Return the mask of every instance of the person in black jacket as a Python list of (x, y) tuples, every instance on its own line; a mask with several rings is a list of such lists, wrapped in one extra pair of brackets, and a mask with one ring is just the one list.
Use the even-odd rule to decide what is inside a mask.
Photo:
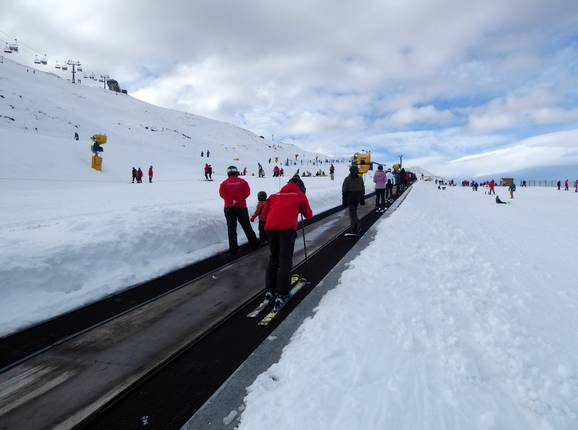
[(357, 209), (358, 205), (365, 205), (365, 191), (363, 177), (359, 176), (358, 167), (354, 165), (349, 168), (350, 173), (344, 180), (342, 187), (342, 194), (343, 206), (349, 208), (349, 212), (351, 225), (351, 233), (356, 234), (360, 234), (361, 226), (357, 214)]

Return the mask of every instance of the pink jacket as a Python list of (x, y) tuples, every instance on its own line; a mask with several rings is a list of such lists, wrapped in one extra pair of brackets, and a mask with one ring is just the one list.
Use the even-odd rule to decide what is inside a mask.
[(386, 181), (386, 176), (385, 172), (378, 170), (377, 170), (374, 175), (373, 177), (373, 181), (376, 185), (375, 186), (376, 189), (385, 189)]

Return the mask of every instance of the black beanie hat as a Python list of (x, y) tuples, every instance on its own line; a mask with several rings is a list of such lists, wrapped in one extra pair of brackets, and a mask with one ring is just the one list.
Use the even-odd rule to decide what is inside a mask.
[(288, 182), (297, 184), (303, 193), (306, 193), (306, 188), (302, 180), (298, 175), (294, 175)]

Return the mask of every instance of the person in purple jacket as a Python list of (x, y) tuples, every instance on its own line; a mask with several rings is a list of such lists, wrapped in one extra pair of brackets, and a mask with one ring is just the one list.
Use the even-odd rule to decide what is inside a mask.
[(385, 210), (385, 197), (386, 179), (386, 175), (384, 171), (382, 165), (378, 165), (377, 170), (374, 175), (373, 180), (375, 184), (376, 198), (376, 211)]

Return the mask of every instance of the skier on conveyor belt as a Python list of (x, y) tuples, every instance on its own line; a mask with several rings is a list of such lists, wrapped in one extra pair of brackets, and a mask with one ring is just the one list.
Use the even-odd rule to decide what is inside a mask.
[(228, 178), (220, 184), (219, 193), (223, 199), (225, 207), (224, 211), (227, 223), (228, 230), (229, 248), (230, 252), (234, 257), (237, 253), (238, 248), (237, 235), (237, 221), (240, 223), (250, 244), (253, 249), (257, 249), (259, 244), (256, 235), (251, 226), (246, 201), (250, 194), (250, 188), (247, 182), (243, 179), (238, 177), (239, 173), (238, 169), (234, 166), (229, 166), (227, 170)]
[(274, 310), (282, 307), (288, 299), (288, 295), (291, 285), (291, 274), (294, 245), (297, 234), (296, 232), (299, 212), (307, 219), (312, 218), (312, 211), (305, 193), (307, 189), (300, 177), (295, 174), (278, 193), (272, 195), (267, 199), (263, 211), (263, 215), (266, 219), (265, 230), (267, 234), (270, 248), (270, 255), (266, 275), (266, 298), (270, 300), (275, 299)]
[(351, 233), (356, 235), (360, 233), (361, 227), (357, 214), (357, 209), (358, 205), (365, 205), (365, 191), (363, 178), (358, 173), (359, 171), (357, 166), (354, 165), (349, 168), (350, 174), (345, 179), (342, 186), (342, 194), (343, 206), (349, 208), (349, 212), (351, 225)]

